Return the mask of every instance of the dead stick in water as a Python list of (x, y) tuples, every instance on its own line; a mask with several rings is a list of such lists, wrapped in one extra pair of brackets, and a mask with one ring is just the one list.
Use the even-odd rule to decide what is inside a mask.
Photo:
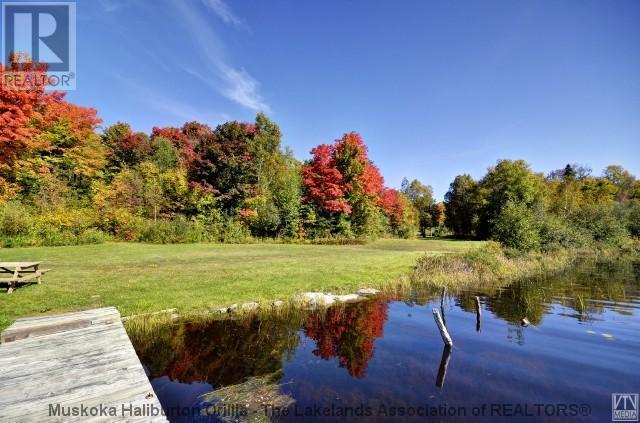
[(444, 343), (450, 347), (452, 347), (453, 343), (451, 338), (443, 322), (439, 312), (435, 307), (432, 311), (434, 316), (434, 319), (437, 325)]
[(477, 321), (476, 328), (477, 332), (480, 332), (481, 328), (481, 316), (482, 312), (480, 300), (479, 296), (475, 296), (476, 309), (477, 315)]

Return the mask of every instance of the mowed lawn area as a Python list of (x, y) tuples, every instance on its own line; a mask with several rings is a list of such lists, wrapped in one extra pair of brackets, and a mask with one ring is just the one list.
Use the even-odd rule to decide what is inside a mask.
[(423, 254), (437, 254), (463, 251), (480, 243), (468, 241), (418, 239), (420, 240), (381, 240), (364, 245), (351, 245), (345, 246), (262, 243), (237, 245), (225, 244), (199, 244), (155, 245), (131, 243), (112, 243), (85, 246), (0, 249), (0, 261), (43, 261), (42, 267), (53, 269), (44, 277), (41, 285), (24, 286), (7, 295), (4, 289), (0, 289), (0, 331), (20, 316), (87, 309), (106, 306), (116, 306), (123, 316), (175, 307), (182, 312), (211, 308), (249, 301), (285, 300), (303, 291), (354, 292), (358, 287), (374, 286), (411, 271), (417, 257)]

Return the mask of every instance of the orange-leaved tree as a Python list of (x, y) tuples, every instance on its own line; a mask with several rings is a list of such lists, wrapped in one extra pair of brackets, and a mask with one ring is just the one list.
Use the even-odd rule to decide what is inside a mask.
[(29, 58), (23, 55), (12, 55), (7, 65), (0, 64), (0, 201), (15, 189), (12, 172), (14, 163), (21, 155), (33, 145), (33, 137), (37, 134), (37, 130), (30, 125), (30, 119), (39, 112), (47, 96), (43, 85), (23, 86), (18, 86), (12, 83), (17, 76), (31, 80), (42, 80), (42, 76), (46, 74), (46, 66), (33, 64)]
[(383, 190), (384, 180), (378, 169), (368, 157), (368, 150), (361, 136), (355, 132), (346, 134), (332, 145), (323, 144), (312, 150), (313, 158), (303, 169), (303, 178), (306, 190), (305, 202), (316, 206), (320, 212), (334, 219), (338, 216), (344, 223), (345, 217), (349, 216), (347, 232), (353, 231), (357, 236), (372, 235), (381, 231), (378, 218), (380, 214), (379, 200)]

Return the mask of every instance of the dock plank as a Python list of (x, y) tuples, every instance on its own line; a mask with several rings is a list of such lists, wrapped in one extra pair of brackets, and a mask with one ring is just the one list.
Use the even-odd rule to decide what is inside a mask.
[(120, 320), (119, 312), (113, 307), (50, 316), (42, 316), (20, 319), (7, 329), (0, 336), (0, 342), (5, 343), (34, 336), (38, 336), (72, 330), (95, 325), (108, 324)]
[[(167, 422), (163, 415), (148, 415), (150, 410), (161, 410), (160, 404), (120, 320), (119, 314), (114, 307), (83, 312), (52, 316), (44, 316), (19, 320), (2, 334), (2, 339), (8, 339), (0, 345), (0, 422), (65, 422), (88, 421)], [(84, 406), (87, 410), (102, 406), (108, 415), (54, 415), (58, 404), (61, 410)], [(130, 414), (129, 410), (143, 410), (145, 415)], [(115, 407), (117, 416), (109, 416), (110, 407)]]

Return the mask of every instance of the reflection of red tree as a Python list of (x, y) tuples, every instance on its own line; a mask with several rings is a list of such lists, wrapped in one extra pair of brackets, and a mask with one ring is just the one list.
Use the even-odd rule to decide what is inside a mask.
[(308, 317), (304, 326), (305, 335), (315, 341), (318, 347), (312, 352), (323, 359), (328, 360), (334, 357), (338, 358), (340, 367), (346, 368), (351, 376), (361, 378), (365, 376), (368, 362), (373, 356), (373, 347), (375, 339), (383, 336), (383, 325), (387, 318), (388, 304), (386, 300), (380, 299), (350, 305), (345, 308), (334, 308), (327, 311), (326, 315), (315, 314)]

